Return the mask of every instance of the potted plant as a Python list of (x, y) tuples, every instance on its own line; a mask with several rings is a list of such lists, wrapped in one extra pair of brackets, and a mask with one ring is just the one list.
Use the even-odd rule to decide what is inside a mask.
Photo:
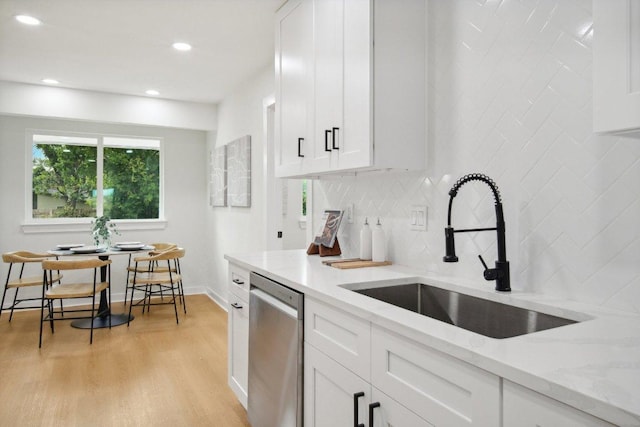
[(119, 235), (119, 232), (117, 231), (116, 224), (111, 222), (111, 220), (108, 216), (96, 217), (94, 221), (92, 221), (92, 235), (96, 246), (105, 245), (107, 248), (111, 246), (111, 237), (112, 233)]

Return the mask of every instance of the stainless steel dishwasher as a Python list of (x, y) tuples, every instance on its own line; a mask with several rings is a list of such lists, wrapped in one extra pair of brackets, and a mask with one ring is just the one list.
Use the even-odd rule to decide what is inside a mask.
[(302, 413), (303, 397), (303, 294), (253, 272), (250, 276), (249, 358), (248, 379), (248, 418), (252, 427), (302, 427), (303, 423)]

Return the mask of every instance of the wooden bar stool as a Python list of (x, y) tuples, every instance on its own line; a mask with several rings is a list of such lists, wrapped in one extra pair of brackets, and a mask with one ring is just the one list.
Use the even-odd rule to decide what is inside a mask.
[[(101, 313), (96, 303), (96, 296), (106, 289), (108, 302), (106, 306), (109, 307), (111, 296), (110, 288), (111, 268), (110, 270), (111, 260), (103, 260), (95, 258), (76, 260), (46, 260), (42, 262), (43, 278), (40, 331), (39, 348), (42, 344), (43, 323), (49, 321), (52, 333), (54, 333), (54, 321), (81, 319), (93, 319), (97, 316), (109, 313)], [(62, 270), (85, 270), (89, 280), (85, 282), (77, 282), (53, 285), (53, 272)], [(56, 299), (76, 299), (79, 298), (91, 298), (91, 308), (67, 309), (63, 312), (54, 310), (52, 302)], [(106, 267), (106, 281), (101, 281), (101, 271), (102, 267)], [(94, 325), (92, 320), (90, 330), (90, 344), (92, 343)], [(45, 305), (47, 306), (48, 312), (45, 317)], [(75, 313), (85, 313), (85, 315), (72, 315)], [(109, 328), (111, 328), (111, 319), (109, 315)]]
[[(4, 290), (0, 304), (0, 317), (4, 306), (5, 299), (8, 289), (12, 288), (15, 289), (13, 303), (4, 310), (11, 310), (9, 320), (11, 322), (14, 310), (28, 309), (33, 308), (39, 308), (39, 306), (18, 306), (19, 304), (30, 301), (41, 301), (41, 296), (36, 297), (20, 298), (19, 293), (20, 289), (28, 287), (43, 286), (43, 279), (39, 264), (43, 261), (53, 257), (48, 254), (35, 253), (27, 251), (16, 251), (2, 254), (2, 261), (9, 264)], [(38, 263), (38, 274), (34, 276), (25, 276), (25, 265)], [(53, 284), (61, 281), (62, 275), (58, 272), (50, 277)]]
[[(155, 266), (150, 265), (150, 263), (141, 263), (138, 265), (133, 262), (133, 254), (129, 254), (129, 257), (127, 271), (127, 279), (125, 289), (124, 305), (126, 306), (128, 293), (132, 286), (130, 281), (131, 275), (135, 271), (144, 273), (152, 271), (154, 266), (156, 268), (155, 272), (163, 272), (167, 267), (160, 267), (156, 261)], [(153, 256), (165, 251), (178, 248), (177, 244), (173, 243), (157, 242), (159, 243), (153, 243), (149, 244), (155, 248), (153, 250), (148, 252), (149, 256)]]
[[(129, 316), (131, 319), (131, 312), (133, 305), (143, 305), (143, 314), (145, 310), (150, 310), (151, 305), (158, 305), (173, 304), (177, 324), (179, 322), (176, 299), (180, 299), (182, 278), (177, 265), (177, 261), (185, 255), (185, 249), (181, 248), (177, 248), (162, 252), (153, 256), (143, 257), (138, 257), (134, 258), (135, 266), (133, 277), (130, 282), (132, 287), (131, 296), (129, 306)], [(145, 263), (151, 265), (151, 271), (142, 272), (138, 271), (138, 266)], [(134, 304), (134, 292), (139, 291), (144, 293), (144, 297)], [(170, 301), (164, 301), (164, 294), (171, 295)], [(153, 296), (160, 296), (160, 301), (152, 301)], [(156, 268), (162, 268), (162, 270), (156, 270)]]

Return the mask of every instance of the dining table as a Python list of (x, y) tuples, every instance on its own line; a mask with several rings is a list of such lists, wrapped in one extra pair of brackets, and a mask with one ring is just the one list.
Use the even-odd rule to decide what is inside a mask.
[[(57, 257), (79, 257), (96, 256), (102, 260), (108, 260), (111, 256), (126, 255), (132, 255), (133, 253), (148, 252), (156, 248), (152, 246), (144, 244), (136, 245), (138, 244), (116, 245), (106, 248), (91, 246), (85, 246), (80, 244), (74, 245), (60, 245), (55, 249), (46, 252)], [(126, 313), (112, 314), (107, 295), (107, 290), (103, 289), (100, 294), (99, 306), (98, 313), (101, 313), (92, 319), (79, 319), (71, 322), (72, 327), (83, 329), (90, 329), (93, 322), (93, 328), (107, 328), (111, 326), (118, 326), (127, 323), (135, 317)], [(103, 266), (100, 270), (101, 282), (107, 281), (107, 266)]]

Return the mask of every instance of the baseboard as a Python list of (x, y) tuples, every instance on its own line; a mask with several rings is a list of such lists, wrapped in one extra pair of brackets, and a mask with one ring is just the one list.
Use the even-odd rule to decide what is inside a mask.
[[(184, 289), (185, 295), (206, 295), (224, 310), (227, 311), (227, 300), (210, 288), (204, 286), (188, 287)], [(87, 305), (87, 301), (90, 305), (90, 299), (80, 299), (76, 300), (68, 299), (64, 301), (64, 305), (69, 307)], [(125, 292), (118, 292), (116, 293), (112, 292), (111, 297), (111, 301), (112, 303), (124, 301)], [(41, 306), (31, 306), (28, 308), (40, 310)], [(2, 307), (2, 311), (8, 310), (8, 307)], [(25, 310), (29, 306), (24, 306)]]
[(206, 288), (206, 290), (204, 293), (218, 305), (223, 309), (223, 310), (228, 311), (227, 307), (228, 303), (228, 301), (210, 288)]

